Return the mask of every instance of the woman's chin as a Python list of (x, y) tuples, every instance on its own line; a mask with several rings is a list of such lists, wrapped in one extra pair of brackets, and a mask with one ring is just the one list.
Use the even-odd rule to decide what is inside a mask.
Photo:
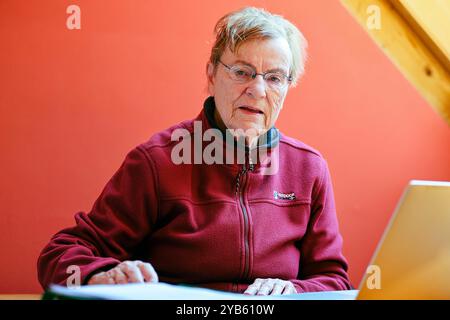
[(265, 127), (258, 123), (250, 123), (246, 121), (247, 122), (242, 122), (234, 124), (232, 125), (230, 129), (236, 131), (242, 131), (247, 135), (254, 136), (258, 136), (265, 133), (267, 130)]

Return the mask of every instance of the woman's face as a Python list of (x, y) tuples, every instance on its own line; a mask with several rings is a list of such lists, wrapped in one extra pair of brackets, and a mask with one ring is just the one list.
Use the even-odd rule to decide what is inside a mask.
[[(214, 96), (216, 105), (216, 119), (220, 126), (235, 130), (240, 129), (246, 131), (252, 129), (259, 135), (263, 134), (274, 125), (278, 117), (288, 90), (289, 84), (276, 90), (264, 80), (262, 76), (258, 76), (246, 83), (238, 83), (230, 77), (229, 70), (219, 62), (215, 71), (213, 65), (209, 64), (207, 69), (209, 94)], [(289, 46), (286, 40), (282, 38), (255, 40), (243, 43), (237, 52), (233, 53), (227, 48), (222, 55), (220, 61), (226, 65), (231, 66), (238, 64), (251, 66), (258, 73), (263, 73), (275, 70), (289, 76), (292, 57)]]

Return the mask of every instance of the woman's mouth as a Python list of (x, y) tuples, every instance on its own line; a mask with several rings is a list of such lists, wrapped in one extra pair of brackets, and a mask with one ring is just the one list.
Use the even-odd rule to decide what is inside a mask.
[(240, 106), (239, 108), (243, 113), (251, 115), (261, 115), (265, 114), (259, 109), (251, 106)]

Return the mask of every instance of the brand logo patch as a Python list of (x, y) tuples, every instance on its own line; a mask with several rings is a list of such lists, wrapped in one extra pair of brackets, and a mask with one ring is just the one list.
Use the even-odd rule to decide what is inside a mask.
[(289, 200), (295, 200), (296, 198), (295, 194), (294, 192), (290, 193), (281, 193), (277, 191), (274, 191), (273, 193), (274, 199)]

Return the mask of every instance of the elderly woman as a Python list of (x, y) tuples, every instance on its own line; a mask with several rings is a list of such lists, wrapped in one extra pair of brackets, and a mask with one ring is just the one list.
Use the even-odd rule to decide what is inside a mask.
[[(289, 294), (313, 291), (350, 289), (346, 261), (342, 254), (342, 240), (338, 228), (330, 176), (326, 162), (317, 151), (301, 142), (283, 135), (274, 127), (288, 91), (303, 73), (306, 42), (296, 27), (283, 18), (260, 9), (247, 8), (229, 14), (220, 19), (215, 28), (216, 38), (206, 70), (209, 94), (202, 111), (195, 119), (183, 122), (154, 136), (128, 153), (122, 165), (107, 184), (89, 214), (81, 212), (75, 215), (76, 226), (59, 231), (43, 250), (38, 261), (39, 280), (44, 288), (53, 283), (66, 284), (71, 266), (79, 266), (81, 284), (118, 284), (134, 282), (154, 282), (181, 283), (253, 295)], [(211, 161), (205, 158), (207, 145), (204, 133), (212, 128), (219, 132), (215, 137), (215, 158), (226, 152), (227, 161)], [(239, 150), (243, 150), (244, 158), (238, 159)], [(194, 141), (199, 137), (203, 140), (199, 144)]]

